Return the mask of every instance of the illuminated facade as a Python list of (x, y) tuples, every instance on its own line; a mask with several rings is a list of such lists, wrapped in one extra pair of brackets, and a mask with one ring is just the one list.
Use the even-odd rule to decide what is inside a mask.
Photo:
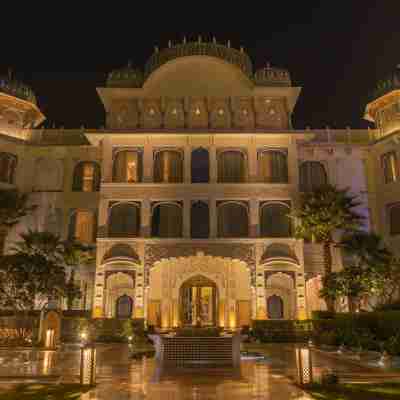
[[(318, 295), (322, 267), (322, 248), (293, 238), (293, 222), (286, 216), (303, 191), (327, 182), (350, 189), (363, 202), (358, 211), (394, 245), (400, 231), (400, 197), (396, 119), (400, 114), (396, 91), (385, 94), (367, 107), (367, 118), (379, 121), (377, 130), (293, 130), (290, 117), (302, 88), (292, 86), (288, 71), (267, 66), (254, 72), (251, 61), (245, 50), (199, 40), (156, 50), (146, 65), (144, 73), (129, 66), (110, 73), (105, 86), (97, 89), (106, 111), (106, 128), (98, 130), (58, 130), (34, 128), (44, 119), (33, 98), (11, 91), (9, 79), (4, 79), (0, 95), (0, 178), (2, 187), (16, 187), (31, 194), (32, 202), (40, 205), (34, 215), (28, 217), (7, 236), (6, 247), (16, 240), (18, 232), (31, 228), (44, 229), (96, 244), (96, 264), (77, 268), (76, 279), (80, 281), (83, 294), (77, 308), (91, 309), (94, 317), (124, 317), (145, 318), (147, 323), (165, 328), (195, 324), (235, 327), (249, 325), (252, 319), (303, 319), (324, 306)], [(338, 249), (332, 249), (334, 269), (342, 268), (342, 259)], [(394, 109), (386, 114), (379, 111), (392, 104)]]

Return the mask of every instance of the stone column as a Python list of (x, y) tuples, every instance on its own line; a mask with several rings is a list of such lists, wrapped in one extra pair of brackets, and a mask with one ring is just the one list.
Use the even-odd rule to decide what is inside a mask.
[(297, 310), (296, 317), (300, 320), (302, 320), (307, 319), (306, 294), (304, 273), (297, 273), (296, 278), (296, 282)]
[(216, 183), (217, 181), (218, 174), (217, 167), (217, 150), (215, 145), (211, 145), (209, 149), (209, 164), (210, 172), (209, 170), (210, 179), (210, 183)]
[(144, 145), (143, 160), (143, 182), (145, 183), (149, 183), (153, 182), (153, 162), (154, 164), (153, 155), (153, 149), (151, 145), (147, 143)]
[[(134, 313), (135, 318), (144, 318), (144, 275), (143, 270), (140, 269), (139, 271), (136, 271), (135, 282), (135, 315)], [(139, 277), (139, 273), (141, 274)]]
[(215, 198), (210, 198), (209, 203), (209, 211), (210, 219), (209, 223), (210, 231), (210, 238), (216, 238), (218, 234), (218, 220), (216, 200)]
[(184, 183), (189, 184), (191, 183), (191, 150), (190, 146), (185, 146), (184, 151), (184, 161), (183, 166), (184, 170), (183, 173), (184, 179)]
[(183, 237), (186, 238), (190, 238), (191, 230), (191, 200), (189, 199), (185, 199), (183, 203)]
[(98, 229), (97, 236), (100, 237), (107, 237), (108, 235), (107, 226), (108, 228), (108, 209), (109, 199), (101, 199), (99, 203), (98, 216)]
[(257, 182), (258, 178), (257, 169), (257, 149), (255, 141), (255, 138), (251, 138), (251, 142), (248, 148), (248, 181), (252, 183)]
[(151, 207), (150, 200), (148, 199), (143, 199), (143, 200), (141, 204), (141, 236), (146, 238), (151, 236)]
[(101, 143), (102, 143), (102, 182), (107, 183), (113, 182), (112, 181), (112, 176), (113, 164), (112, 166), (113, 161), (112, 146), (111, 139), (109, 138), (104, 138)]
[(259, 214), (259, 201), (256, 199), (251, 199), (249, 203), (249, 237), (255, 238), (260, 236), (260, 231), (259, 226), (260, 228), (259, 219), (260, 219)]
[(92, 314), (93, 318), (101, 318), (105, 316), (104, 304), (105, 286), (105, 281), (104, 268), (97, 266), (96, 271), (95, 282), (95, 286), (93, 292), (93, 303)]

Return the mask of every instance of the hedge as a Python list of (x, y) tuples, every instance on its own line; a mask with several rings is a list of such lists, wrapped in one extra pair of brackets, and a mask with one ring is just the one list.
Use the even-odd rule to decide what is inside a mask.
[(262, 342), (303, 342), (308, 340), (311, 336), (312, 324), (310, 321), (306, 320), (253, 320), (252, 327), (251, 335)]

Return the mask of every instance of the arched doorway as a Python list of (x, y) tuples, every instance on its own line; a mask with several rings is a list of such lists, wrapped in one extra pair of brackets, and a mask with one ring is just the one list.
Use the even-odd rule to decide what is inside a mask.
[(217, 298), (218, 294), (216, 284), (209, 279), (201, 275), (198, 275), (184, 282), (180, 289), (180, 319), (182, 325), (190, 325), (213, 326), (217, 326)]
[(132, 298), (127, 295), (122, 295), (117, 299), (116, 304), (116, 317), (119, 318), (124, 319), (131, 318), (133, 309), (133, 302)]
[(271, 319), (283, 319), (284, 315), (283, 302), (282, 297), (275, 295), (268, 297), (267, 302), (268, 318)]

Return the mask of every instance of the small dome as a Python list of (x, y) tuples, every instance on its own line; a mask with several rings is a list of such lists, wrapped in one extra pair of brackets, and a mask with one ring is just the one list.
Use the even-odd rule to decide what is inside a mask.
[(258, 86), (291, 86), (291, 82), (290, 73), (286, 69), (282, 69), (274, 67), (271, 67), (268, 63), (267, 66), (263, 68), (258, 69), (255, 74), (254, 77), (255, 84)]
[(389, 74), (385, 79), (379, 81), (375, 89), (372, 94), (372, 100), (374, 100), (394, 90), (399, 89), (400, 89), (400, 65), (399, 63), (394, 71)]
[(36, 105), (37, 104), (36, 97), (32, 89), (28, 86), (21, 82), (10, 77), (0, 76), (0, 93), (4, 93), (21, 99), (32, 103)]
[(112, 71), (108, 74), (107, 81), (107, 87), (124, 88), (138, 88), (142, 87), (144, 80), (143, 73), (138, 69), (132, 67), (129, 63), (128, 66), (118, 69)]

